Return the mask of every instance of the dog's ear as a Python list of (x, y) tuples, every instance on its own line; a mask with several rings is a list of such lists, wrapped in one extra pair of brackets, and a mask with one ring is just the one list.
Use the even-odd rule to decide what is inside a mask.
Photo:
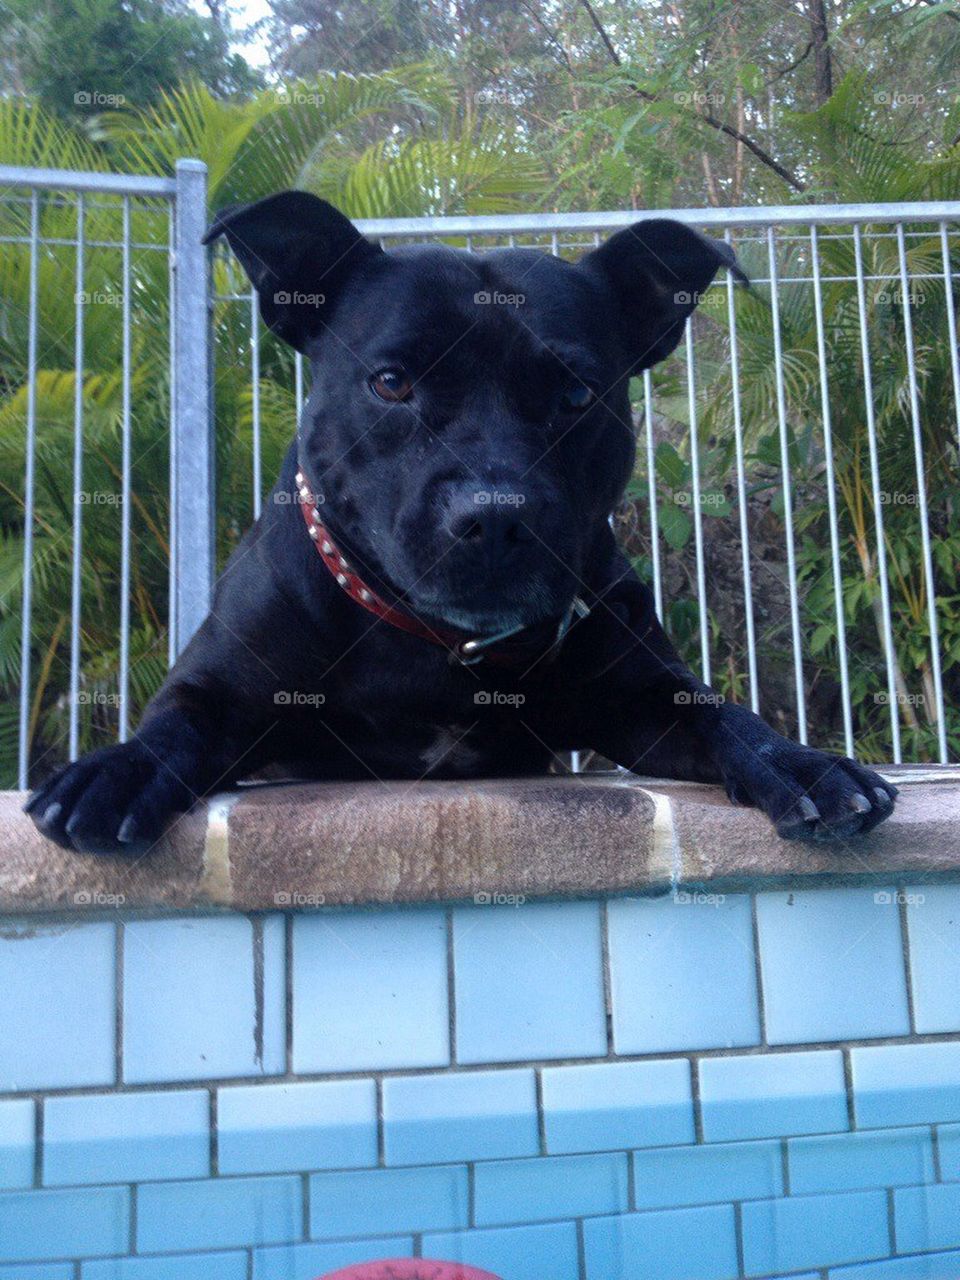
[(600, 274), (611, 287), (618, 301), (621, 338), (634, 373), (648, 368), (665, 358), (682, 340), (686, 318), (693, 312), (720, 267), (729, 267), (740, 280), (746, 280), (729, 245), (702, 235), (684, 224), (666, 218), (639, 222), (617, 233), (581, 261), (586, 270)]
[(223, 234), (257, 291), (261, 314), (266, 325), (298, 351), (303, 351), (312, 337), (321, 330), (336, 298), (351, 274), (362, 264), (383, 251), (369, 242), (346, 217), (324, 200), (303, 191), (286, 191), (251, 204), (226, 208), (218, 213), (202, 241), (207, 245)]

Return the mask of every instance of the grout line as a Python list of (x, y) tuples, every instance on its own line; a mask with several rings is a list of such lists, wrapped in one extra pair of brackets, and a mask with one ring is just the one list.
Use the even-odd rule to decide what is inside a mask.
[(930, 1126), (932, 1150), (933, 1155), (934, 1179), (937, 1183), (944, 1181), (942, 1171), (942, 1156), (940, 1144), (940, 1135), (939, 1126), (935, 1124)]
[(416, 1258), (423, 1258), (423, 1232), (414, 1232), (412, 1238), (412, 1256)]
[(695, 1143), (704, 1143), (702, 1104), (700, 1085), (699, 1058), (693, 1057), (688, 1060), (690, 1064), (690, 1079), (695, 1133), (694, 1138)]
[(612, 985), (612, 971), (610, 949), (608, 907), (608, 901), (604, 898), (600, 903), (601, 948), (603, 994), (607, 1047), (607, 1057), (613, 1057), (615, 1053), (614, 1039)]
[(576, 1235), (578, 1275), (579, 1280), (587, 1280), (586, 1259), (585, 1238), (584, 1223), (582, 1217), (575, 1220)]
[(783, 1191), (784, 1196), (788, 1196), (791, 1194), (790, 1189), (791, 1182), (790, 1173), (789, 1150), (789, 1141), (787, 1137), (781, 1138), (781, 1155), (782, 1169)]
[(627, 1209), (629, 1213), (637, 1210), (636, 1199), (636, 1180), (634, 1155), (632, 1149), (625, 1152), (626, 1160), (627, 1184)]
[(254, 1003), (253, 1037), (254, 1047), (254, 1062), (263, 1074), (264, 1044), (265, 969), (264, 915), (260, 913), (250, 915), (252, 946), (252, 976)]
[(114, 1086), (122, 1086), (124, 1082), (123, 1063), (124, 1035), (124, 998), (125, 952), (125, 924), (122, 920), (117, 922), (115, 933), (115, 1007)]
[(215, 1086), (209, 1090), (209, 1124), (210, 1128), (209, 1141), (209, 1152), (211, 1176), (220, 1177), (219, 1162), (219, 1126), (218, 1107), (219, 1103), (218, 1090)]
[(916, 1035), (916, 1021), (910, 944), (911, 938), (905, 888), (897, 887), (899, 919), (901, 934), (901, 944), (904, 970), (909, 1026), (911, 1035)]
[(130, 1213), (129, 1220), (130, 1242), (130, 1250), (132, 1254), (138, 1253), (138, 1222), (139, 1200), (139, 1187), (136, 1183), (130, 1186)]
[(449, 1060), (451, 1065), (456, 1065), (457, 1061), (456, 989), (455, 982), (455, 956), (453, 914), (453, 908), (447, 908), (445, 914), (445, 937), (446, 975), (448, 1006), (448, 1024)]
[(543, 1088), (542, 1069), (534, 1069), (535, 1101), (537, 1119), (539, 1154), (543, 1156), (547, 1155), (546, 1120), (543, 1099)]
[(467, 1169), (468, 1227), (475, 1227), (478, 1225), (476, 1221), (476, 1161), (468, 1161)]
[(294, 1003), (294, 917), (288, 913), (284, 916), (285, 924), (284, 940), (285, 986), (285, 1059), (286, 1077), (290, 1078), (294, 1075), (293, 1062), (295, 1008)]
[(311, 1218), (310, 1189), (310, 1174), (305, 1171), (301, 1175), (302, 1213), (302, 1237), (305, 1242), (309, 1242), (311, 1238), (312, 1223)]
[(843, 1047), (841, 1051), (844, 1079), (845, 1097), (849, 1130), (853, 1131), (857, 1129), (851, 1055), (849, 1049)]
[(737, 1201), (732, 1205), (734, 1212), (735, 1244), (737, 1261), (738, 1275), (741, 1276), (745, 1275), (742, 1202)]
[(890, 1250), (891, 1255), (896, 1254), (896, 1239), (895, 1216), (894, 1193), (893, 1188), (886, 1188), (887, 1212), (887, 1220)]
[(765, 995), (763, 986), (757, 894), (753, 892), (750, 896), (751, 910), (751, 924), (753, 947), (754, 970), (760, 1035), (760, 1047), (769, 1048), (768, 1039)]
[(383, 1087), (383, 1080), (379, 1077), (374, 1078), (375, 1092), (376, 1126), (377, 1148), (377, 1167), (382, 1168), (386, 1166), (385, 1151), (385, 1133)]

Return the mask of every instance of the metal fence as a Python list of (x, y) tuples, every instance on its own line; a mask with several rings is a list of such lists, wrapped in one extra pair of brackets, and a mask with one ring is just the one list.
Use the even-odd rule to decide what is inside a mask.
[[(613, 231), (645, 217), (670, 216), (732, 242), (753, 283), (744, 293), (725, 275), (704, 296), (677, 353), (635, 384), (640, 463), (625, 531), (630, 548), (651, 580), (659, 611), (702, 674), (800, 737), (894, 760), (957, 756), (960, 722), (951, 718), (960, 683), (960, 546), (954, 533), (960, 439), (960, 396), (955, 293), (959, 202), (395, 219), (358, 224), (382, 244), (436, 239), (478, 250), (497, 245), (537, 245), (555, 254), (578, 255)], [(20, 635), (16, 746), (20, 786), (57, 753), (73, 756), (96, 734), (131, 731), (131, 663), (131, 597), (151, 617), (138, 528), (149, 527), (167, 551), (169, 601), (154, 600), (158, 639), (172, 660), (205, 615), (217, 560), (259, 509), (304, 398), (306, 369), (262, 330), (248, 285), (222, 245), (210, 263), (199, 243), (206, 218), (205, 172), (198, 162), (181, 161), (173, 180), (0, 168), (0, 242), (18, 261), (0, 276), (0, 300), (10, 333), (0, 336), (6, 400), (0, 434), (22, 452), (19, 484), (4, 476), (6, 552), (15, 546), (23, 569), (0, 604), (0, 650), (4, 619), (18, 615)], [(90, 257), (114, 254), (98, 278), (117, 282), (117, 384), (111, 403), (118, 453), (116, 600), (84, 588), (84, 520), (93, 518), (83, 477), (90, 453), (84, 426), (100, 392), (88, 359)], [(72, 436), (69, 523), (52, 535), (36, 500), (37, 481), (53, 467), (44, 439), (62, 440)], [(35, 576), (46, 593), (55, 592), (50, 566), (38, 559), (37, 532), (69, 540), (69, 623), (45, 612), (47, 635), (34, 616)], [(138, 431), (165, 396), (168, 403), (169, 490), (147, 511), (136, 490), (163, 443), (155, 430)], [(115, 673), (89, 677), (94, 641), (84, 629), (85, 610), (114, 610), (119, 643)], [(71, 340), (72, 413), (66, 415), (51, 390), (64, 335)], [(85, 690), (116, 687), (115, 715), (81, 717)], [(65, 332), (50, 334), (51, 271), (73, 298), (72, 313), (54, 318)], [(152, 382), (137, 375), (158, 353), (137, 343), (164, 346), (165, 372)], [(167, 283), (160, 288), (151, 257), (167, 265)]]

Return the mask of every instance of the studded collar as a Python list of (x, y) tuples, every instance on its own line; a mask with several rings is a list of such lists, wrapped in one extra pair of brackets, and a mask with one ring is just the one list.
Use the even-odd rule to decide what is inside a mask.
[(578, 596), (573, 602), (558, 627), (555, 635), (545, 645), (539, 629), (535, 637), (522, 637), (525, 628), (517, 627), (491, 637), (471, 637), (467, 634), (433, 627), (421, 619), (390, 604), (368, 586), (340, 550), (321, 520), (318, 503), (304, 471), (300, 469), (296, 474), (298, 500), (308, 534), (324, 564), (344, 592), (356, 603), (380, 619), (401, 630), (447, 649), (451, 660), (468, 666), (485, 659), (500, 665), (516, 665), (558, 649), (575, 614), (582, 617), (590, 611), (588, 607)]

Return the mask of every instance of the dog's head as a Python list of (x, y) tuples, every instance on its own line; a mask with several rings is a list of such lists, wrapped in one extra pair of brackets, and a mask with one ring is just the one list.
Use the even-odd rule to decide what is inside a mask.
[(206, 239), (224, 235), (256, 288), (264, 323), (311, 361), (312, 384), (299, 428), (300, 459), (311, 484), (324, 496), (323, 521), (367, 576), (391, 586), (417, 613), (482, 635), (561, 616), (579, 590), (585, 567), (631, 474), (635, 448), (627, 392), (629, 378), (667, 356), (683, 337), (685, 321), (720, 267), (735, 267), (729, 247), (670, 220), (647, 220), (620, 231), (576, 264), (530, 249), (500, 249), (480, 255), (437, 245), (381, 250), (329, 204), (304, 192), (287, 192), (219, 214)]

